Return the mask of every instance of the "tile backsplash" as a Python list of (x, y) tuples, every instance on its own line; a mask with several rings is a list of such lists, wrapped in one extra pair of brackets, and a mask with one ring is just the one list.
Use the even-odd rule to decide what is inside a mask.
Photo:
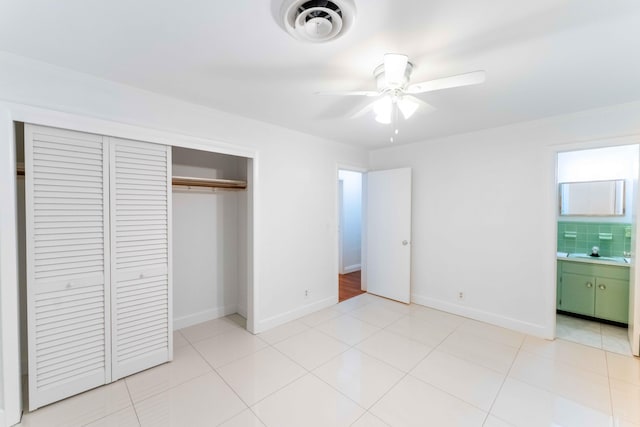
[[(590, 253), (592, 246), (599, 246), (601, 256), (623, 256), (625, 252), (630, 252), (631, 248), (631, 240), (629, 230), (631, 230), (631, 224), (619, 223), (579, 222), (570, 222), (558, 221), (557, 249), (559, 252), (582, 253)], [(599, 237), (607, 237), (610, 233), (611, 240), (604, 240)]]

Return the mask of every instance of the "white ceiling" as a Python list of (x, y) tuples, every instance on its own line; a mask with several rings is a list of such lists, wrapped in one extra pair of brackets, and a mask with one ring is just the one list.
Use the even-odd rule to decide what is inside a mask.
[(631, 0), (356, 0), (357, 14), (353, 29), (340, 39), (324, 44), (307, 44), (291, 38), (276, 19), (282, 0), (195, 0), (174, 3), (166, 0), (2, 0), (0, 7), (0, 50), (39, 60), (196, 103), (338, 141), (372, 147), (387, 145), (392, 128), (376, 123), (370, 115), (353, 120), (345, 117), (368, 99), (316, 96), (315, 91), (375, 88), (372, 72), (387, 51), (408, 54), (415, 67), (412, 82), (482, 69), (487, 71), (487, 82), (481, 85), (422, 94), (421, 98), (437, 108), (433, 113), (418, 114), (400, 126), (399, 144), (626, 102), (640, 100), (640, 1)]

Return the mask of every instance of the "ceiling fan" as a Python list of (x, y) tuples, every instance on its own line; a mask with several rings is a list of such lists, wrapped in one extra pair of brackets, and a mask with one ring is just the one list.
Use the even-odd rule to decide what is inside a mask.
[(321, 95), (356, 96), (378, 97), (351, 117), (360, 117), (370, 111), (374, 112), (376, 121), (383, 124), (397, 124), (399, 114), (407, 121), (420, 107), (433, 109), (433, 107), (413, 95), (444, 89), (484, 83), (486, 75), (485, 71), (476, 71), (437, 79), (410, 84), (410, 79), (413, 66), (406, 55), (390, 53), (384, 55), (384, 63), (375, 68), (373, 75), (377, 83), (377, 91), (349, 91), (317, 92)]

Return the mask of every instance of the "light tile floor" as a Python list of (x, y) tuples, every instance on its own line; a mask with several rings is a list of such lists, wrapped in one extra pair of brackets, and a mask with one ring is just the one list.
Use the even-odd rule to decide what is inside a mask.
[(561, 339), (548, 341), (417, 305), (408, 306), (366, 294), (255, 336), (243, 330), (243, 319), (236, 315), (210, 321), (175, 332), (174, 361), (26, 414), (21, 427), (126, 426), (323, 427), (344, 426), (367, 427), (401, 426), (476, 426), (493, 427), (516, 426), (605, 426), (609, 427), (640, 426), (640, 359)]
[(627, 328), (605, 324), (598, 322), (560, 314), (556, 315), (556, 336), (565, 340), (578, 343), (612, 352), (631, 356), (632, 355), (627, 334)]

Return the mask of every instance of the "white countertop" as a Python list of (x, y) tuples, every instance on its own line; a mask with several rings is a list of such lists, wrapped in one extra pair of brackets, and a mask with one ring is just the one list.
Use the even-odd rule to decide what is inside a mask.
[(557, 260), (576, 262), (596, 264), (609, 265), (623, 267), (630, 267), (630, 258), (618, 257), (591, 257), (587, 258), (585, 254), (577, 254), (562, 252), (557, 252)]

